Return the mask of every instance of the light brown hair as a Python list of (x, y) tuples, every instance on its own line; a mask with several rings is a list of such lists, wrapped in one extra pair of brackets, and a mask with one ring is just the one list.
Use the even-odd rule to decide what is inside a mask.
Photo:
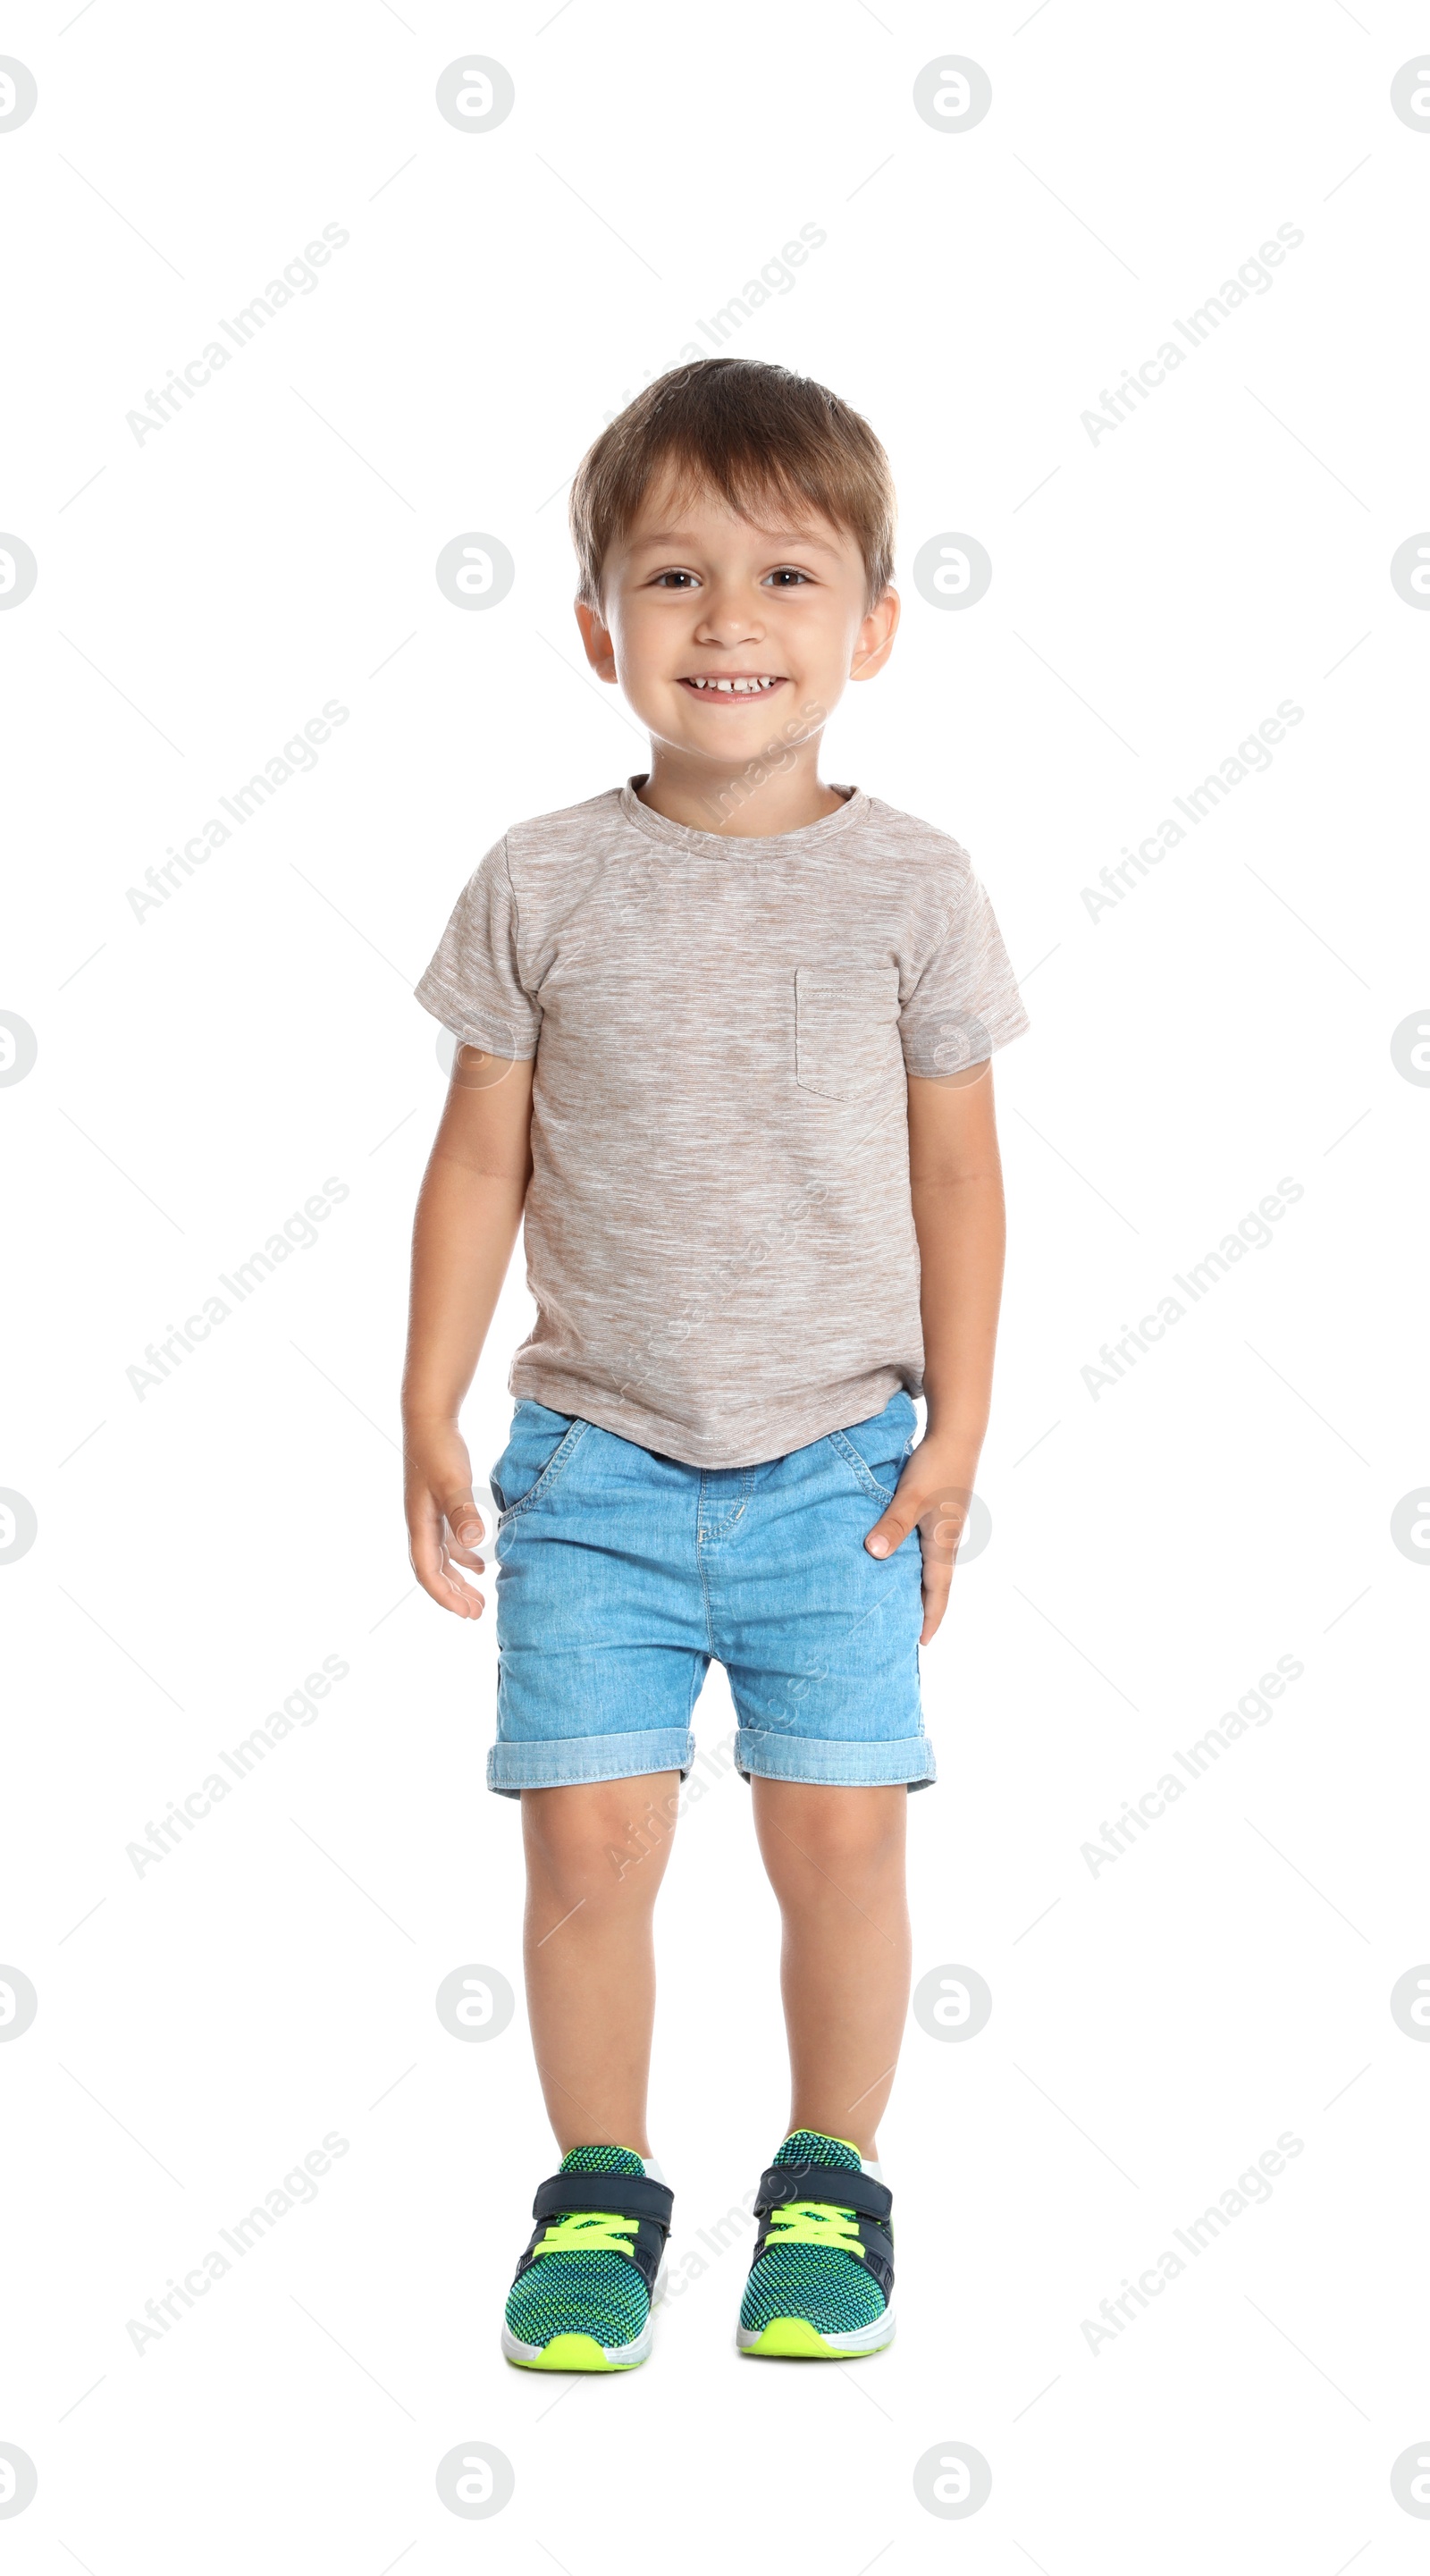
[(879, 600), (892, 577), (896, 506), (891, 471), (884, 449), (864, 418), (821, 384), (777, 364), (719, 356), (676, 367), (644, 389), (599, 435), (578, 467), (570, 498), (570, 526), (579, 566), (578, 599), (598, 608), (603, 567), (610, 548), (629, 531), (650, 488), (669, 470), (681, 494), (707, 488), (744, 516), (768, 515), (772, 503), (803, 521), (813, 511), (854, 537), (864, 559), (869, 607)]

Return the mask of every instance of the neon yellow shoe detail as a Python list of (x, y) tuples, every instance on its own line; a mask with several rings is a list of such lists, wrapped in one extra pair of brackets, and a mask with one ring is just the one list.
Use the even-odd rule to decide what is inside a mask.
[(529, 2356), (512, 2353), (507, 2354), (517, 2367), (539, 2370), (611, 2372), (638, 2366), (633, 2363), (611, 2361), (592, 2335), (569, 2332), (556, 2335), (545, 2347)]
[(533, 2248), (533, 2256), (598, 2251), (615, 2253), (631, 2258), (631, 2240), (636, 2236), (638, 2221), (605, 2212), (576, 2212), (562, 2214), (547, 2224), (545, 2232)]
[(748, 2353), (760, 2356), (811, 2359), (841, 2359), (846, 2357), (831, 2350), (814, 2326), (804, 2318), (784, 2317), (772, 2320), (763, 2330), (757, 2342), (744, 2347)]
[(856, 2145), (825, 2133), (797, 2129), (785, 2140), (762, 2178), (755, 2205), (760, 2227), (737, 2326), (737, 2348), (756, 2357), (845, 2360), (883, 2349), (893, 2340), (891, 2194), (877, 2177), (866, 2174)]
[(863, 2246), (851, 2211), (829, 2204), (805, 2202), (788, 2204), (771, 2212), (767, 2240), (771, 2246), (784, 2246), (798, 2243), (836, 2247), (848, 2253), (859, 2262), (864, 2262)]
[[(646, 2359), (651, 2349), (651, 2312), (671, 2210), (670, 2190), (637, 2151), (595, 2144), (566, 2152), (558, 2175), (540, 2186), (534, 2212), (543, 2216), (520, 2262), (506, 2305), (501, 2341), (505, 2357), (518, 2367), (563, 2371), (604, 2372), (632, 2369)], [(562, 2178), (570, 2183), (570, 2201), (562, 2202)]]

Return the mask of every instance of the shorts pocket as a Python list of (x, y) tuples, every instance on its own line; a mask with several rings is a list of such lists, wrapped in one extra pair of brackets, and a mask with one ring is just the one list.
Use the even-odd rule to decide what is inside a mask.
[(891, 1501), (917, 1432), (917, 1414), (906, 1390), (896, 1395), (882, 1413), (829, 1435), (830, 1444), (851, 1470), (867, 1497), (885, 1507)]
[(828, 1100), (843, 1101), (858, 1099), (902, 1070), (902, 1058), (898, 1035), (899, 989), (897, 968), (851, 967), (829, 970), (800, 965), (795, 974), (795, 1061), (798, 1086)]
[(489, 1484), (499, 1512), (499, 1528), (530, 1508), (562, 1471), (589, 1425), (581, 1417), (569, 1417), (527, 1399), (516, 1405), (507, 1446), (491, 1471)]

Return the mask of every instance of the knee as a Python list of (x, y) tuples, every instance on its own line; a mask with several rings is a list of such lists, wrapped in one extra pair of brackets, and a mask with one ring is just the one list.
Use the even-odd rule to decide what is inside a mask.
[(902, 1871), (908, 1793), (904, 1786), (865, 1788), (786, 1783), (760, 1783), (761, 1789), (775, 1793), (762, 1801), (770, 1831), (763, 1837), (775, 1885), (810, 1894), (832, 1882), (840, 1889), (881, 1881)]
[(679, 1781), (673, 1774), (670, 1779), (606, 1782), (523, 1792), (522, 1805), (528, 1863), (559, 1893), (596, 1902), (623, 1889), (637, 1891), (658, 1874), (639, 1865), (663, 1850), (675, 1825)]

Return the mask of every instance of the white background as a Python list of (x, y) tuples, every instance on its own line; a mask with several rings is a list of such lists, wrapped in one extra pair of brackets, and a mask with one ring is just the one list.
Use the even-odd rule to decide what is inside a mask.
[[(1389, 85), (1427, 29), (1399, 0), (925, 8), (904, 0), (734, 11), (369, 0), (223, 11), (51, 0), (11, 9), (0, 44), (36, 75), (36, 112), (0, 139), (10, 391), (0, 522), (34, 551), (35, 591), (1, 620), (12, 870), (2, 1006), (35, 1030), (36, 1068), (0, 1095), (10, 1178), (10, 1392), (0, 1482), (32, 1503), (39, 1538), (0, 1572), (19, 1676), (6, 1692), (4, 1956), (39, 1992), (34, 2026), (1, 2051), (10, 2215), (0, 2435), (36, 2463), (37, 2497), (4, 2531), (13, 2569), (613, 2569), (668, 2562), (904, 2569), (1421, 2568), (1428, 2539), (1391, 2493), (1392, 2462), (1430, 2439), (1423, 2211), (1430, 2057), (1390, 2017), (1391, 1984), (1430, 1955), (1416, 1628), (1428, 1578), (1391, 1540), (1391, 1512), (1424, 1475), (1424, 1090), (1391, 1062), (1391, 1032), (1425, 1007), (1423, 730), (1430, 623), (1391, 587), (1391, 553), (1427, 524), (1423, 272), (1430, 138), (1392, 113)], [(989, 885), (1035, 1026), (998, 1064), (1013, 1236), (996, 1411), (980, 1482), (994, 1525), (924, 1670), (941, 1783), (910, 1805), (917, 1971), (966, 1962), (993, 1990), (988, 2028), (949, 2046), (914, 2023), (882, 2144), (898, 2198), (901, 2340), (873, 2364), (753, 2372), (732, 2348), (749, 2228), (665, 2309), (648, 2370), (574, 2386), (503, 2365), (498, 2314), (550, 2149), (523, 2028), (463, 2046), (436, 2019), (438, 1980), (473, 1961), (520, 1983), (518, 1815), (484, 1790), (495, 1646), (412, 1592), (399, 1507), (396, 1396), (410, 1209), (442, 1094), (433, 1027), (409, 996), (465, 875), (507, 822), (586, 797), (644, 765), (629, 716), (579, 663), (563, 487), (590, 438), (805, 223), (828, 239), (726, 345), (814, 373), (873, 419), (899, 480), (905, 623), (890, 671), (840, 710), (825, 766), (956, 832)], [(654, 2143), (676, 2189), (678, 2259), (751, 2187), (785, 2117), (774, 1917), (736, 1779), (692, 1807), (663, 1897)], [(140, 1877), (125, 1850), (331, 1654), (350, 1675), (229, 1799)], [(1305, 1674), (1138, 1843), (1094, 1876), (1080, 1849), (1285, 1655)], [(319, 2191), (140, 2353), (125, 2329), (330, 2131), (349, 2142)], [(1174, 855), (1093, 920), (1082, 893), (1287, 698), (1303, 720)], [(127, 893), (331, 699), (349, 721), (205, 867), (137, 919)], [(141, 1400), (125, 1373), (332, 1175), (350, 1194), (263, 1286)], [(1288, 1175), (1304, 1196), (1156, 1347), (1094, 1398), (1080, 1372)], [(1129, 419), (1094, 443), (1080, 418), (1286, 223), (1305, 240)], [(1081, 2327), (1288, 2130), (1302, 2153), (1150, 2307), (1092, 2351)], [(161, 432), (125, 420), (330, 223), (350, 241)], [(995, 574), (976, 607), (946, 614), (912, 587), (917, 547), (947, 530), (977, 535)], [(464, 44), (510, 70), (516, 108), (490, 133), (455, 131), (433, 92)], [(507, 1363), (530, 1309), (512, 1281), (465, 1417), (479, 1474), (504, 1441)], [(912, 84), (943, 45), (987, 69), (992, 111), (962, 134), (920, 120)], [(511, 595), (467, 615), (435, 586), (438, 548), (473, 529), (511, 549)], [(507, 2455), (514, 2498), (477, 2527), (443, 2507), (436, 2463), (473, 2439)], [(985, 2455), (992, 2498), (953, 2526), (920, 2504), (913, 2465), (952, 2439)], [(731, 1722), (714, 1675), (697, 1726), (712, 1747)]]

